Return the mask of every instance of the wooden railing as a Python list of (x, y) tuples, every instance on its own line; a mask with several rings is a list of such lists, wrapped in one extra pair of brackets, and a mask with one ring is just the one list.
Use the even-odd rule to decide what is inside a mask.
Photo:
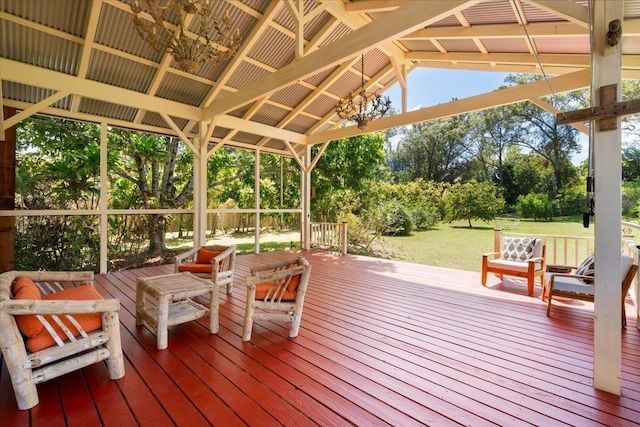
[(310, 246), (326, 250), (340, 251), (343, 255), (347, 253), (347, 225), (345, 222), (341, 223), (311, 222)]
[[(593, 251), (594, 245), (594, 237), (551, 235), (542, 235), (536, 234), (535, 237), (544, 239), (546, 247), (546, 263), (551, 264), (573, 266), (577, 266)], [(504, 232), (500, 229), (494, 229), (494, 247), (496, 252), (500, 250), (500, 244), (503, 236), (513, 236), (524, 237), (531, 236), (531, 234)]]

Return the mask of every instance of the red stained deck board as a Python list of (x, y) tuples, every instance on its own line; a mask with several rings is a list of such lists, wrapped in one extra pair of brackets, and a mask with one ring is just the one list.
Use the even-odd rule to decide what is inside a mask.
[[(221, 291), (220, 333), (209, 335), (207, 318), (169, 328), (169, 349), (157, 352), (155, 335), (148, 326), (135, 327), (135, 278), (173, 272), (173, 265), (111, 273), (96, 277), (97, 288), (104, 296), (121, 299), (121, 328), (126, 365), (126, 377), (117, 381), (109, 380), (104, 364), (95, 365), (71, 375), (39, 385), (41, 404), (31, 411), (17, 411), (14, 399), (5, 399), (5, 392), (12, 393), (5, 367), (0, 373), (0, 420), (25, 421), (25, 413), (41, 424), (46, 413), (53, 424), (64, 425), (67, 412), (74, 418), (82, 405), (105, 425), (123, 424), (156, 425), (183, 424), (193, 416), (196, 424), (265, 425), (277, 422), (288, 425), (415, 425), (424, 424), (447, 425), (603, 425), (630, 426), (640, 424), (640, 335), (628, 308), (629, 327), (623, 332), (622, 397), (610, 395), (592, 388), (593, 305), (554, 300), (551, 318), (546, 317), (546, 304), (539, 300), (540, 287), (536, 285), (536, 297), (528, 297), (524, 280), (490, 278), (487, 287), (480, 286), (480, 274), (356, 256), (342, 257), (314, 251), (303, 253), (313, 266), (299, 337), (288, 339), (288, 323), (256, 321), (251, 342), (241, 342), (246, 291), (243, 283), (250, 266), (299, 255), (282, 252), (238, 256), (233, 296)], [(64, 403), (73, 391), (66, 383), (80, 386), (79, 406)], [(93, 409), (87, 409), (87, 394), (93, 399)], [(109, 400), (117, 408), (108, 413)], [(42, 401), (43, 393), (53, 398)]]

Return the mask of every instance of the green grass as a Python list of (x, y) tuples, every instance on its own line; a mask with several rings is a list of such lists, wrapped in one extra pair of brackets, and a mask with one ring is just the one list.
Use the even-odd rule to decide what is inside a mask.
[[(441, 224), (438, 229), (414, 232), (409, 236), (384, 237), (384, 246), (393, 252), (390, 258), (423, 264), (438, 266), (470, 271), (480, 271), (482, 254), (493, 251), (493, 223), (472, 222), (474, 228), (469, 228), (466, 220), (449, 224)], [(518, 227), (503, 231), (507, 232), (540, 235), (593, 236), (594, 228), (592, 223), (589, 229), (582, 226), (582, 218), (575, 217), (558, 219), (549, 222), (526, 220), (521, 220)], [(500, 218), (498, 222), (506, 224), (513, 224), (513, 219), (505, 218)]]

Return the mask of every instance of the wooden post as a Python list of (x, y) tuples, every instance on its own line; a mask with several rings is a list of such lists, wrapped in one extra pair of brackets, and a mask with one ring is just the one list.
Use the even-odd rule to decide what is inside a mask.
[(502, 229), (500, 228), (494, 228), (494, 252), (501, 252), (501, 247)]
[[(594, 122), (594, 176), (597, 223), (595, 227), (595, 281), (598, 285), (595, 290), (594, 343), (594, 366), (593, 379), (595, 388), (617, 395), (621, 395), (621, 329), (620, 325), (621, 311), (621, 283), (622, 279), (620, 270), (621, 256), (620, 244), (621, 238), (621, 148), (620, 115), (612, 117), (616, 124), (610, 124), (610, 117), (604, 124)], [(623, 1), (594, 1), (593, 35), (594, 39), (594, 66), (595, 74), (592, 91), (602, 89), (599, 106), (613, 105), (620, 98), (621, 86), (621, 44), (612, 47), (607, 44), (607, 32), (611, 21), (615, 19), (623, 20)], [(615, 94), (612, 94), (611, 85), (615, 85)]]
[[(7, 129), (4, 129), (4, 139), (0, 139), (0, 210), (13, 210), (15, 207), (15, 187), (16, 147), (16, 132), (15, 125)], [(15, 269), (15, 217), (11, 216), (0, 216), (0, 273)], [(17, 109), (3, 106), (2, 113), (5, 119), (15, 115)]]
[(348, 235), (347, 222), (342, 222), (341, 233), (342, 252), (342, 256), (343, 255), (347, 254), (348, 248)]

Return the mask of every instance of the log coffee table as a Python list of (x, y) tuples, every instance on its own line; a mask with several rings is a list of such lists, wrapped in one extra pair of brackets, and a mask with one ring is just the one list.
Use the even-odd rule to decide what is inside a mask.
[[(136, 282), (136, 325), (142, 325), (144, 320), (157, 331), (157, 347), (160, 351), (168, 347), (168, 326), (179, 324), (198, 319), (208, 315), (210, 320), (209, 328), (212, 335), (218, 332), (218, 288), (209, 281), (195, 276), (190, 273), (177, 273), (150, 277), (139, 277)], [(210, 309), (190, 299), (210, 293)], [(145, 294), (158, 301), (158, 308), (146, 308), (145, 303)]]

